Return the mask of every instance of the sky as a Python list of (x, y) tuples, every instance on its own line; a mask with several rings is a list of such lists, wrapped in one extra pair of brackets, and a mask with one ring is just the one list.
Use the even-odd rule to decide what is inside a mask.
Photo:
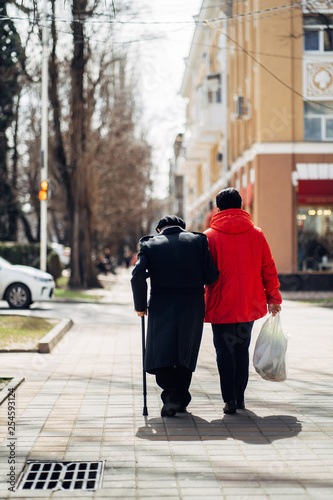
[[(137, 89), (137, 99), (142, 123), (147, 132), (147, 139), (153, 148), (153, 161), (154, 167), (152, 178), (154, 185), (153, 195), (158, 198), (165, 198), (168, 193), (169, 160), (173, 154), (173, 146), (177, 133), (184, 130), (186, 106), (186, 101), (180, 95), (180, 90), (185, 68), (184, 59), (188, 56), (191, 42), (194, 33), (195, 23), (194, 16), (199, 13), (202, 0), (136, 0), (130, 3), (132, 8), (130, 14), (122, 11), (123, 4), (122, 0), (113, 0), (116, 14), (115, 20), (119, 22), (115, 42), (129, 49), (129, 53), (135, 63), (138, 84)], [(64, 21), (59, 32), (59, 43), (68, 44), (69, 23), (71, 18), (70, 3), (64, 0), (57, 4), (57, 16)], [(105, 0), (106, 12), (113, 14), (112, 0)], [(25, 37), (28, 24), (22, 20), (18, 25)], [(41, 50), (40, 44), (36, 44), (37, 57)], [(46, 3), (50, 15), (50, 2)], [(92, 37), (98, 39), (98, 31)], [(43, 5), (44, 0), (40, 0), (41, 10)]]
[(173, 144), (178, 132), (184, 130), (186, 102), (180, 95), (180, 89), (185, 67), (184, 60), (188, 55), (194, 31), (194, 16), (198, 14), (202, 0), (155, 0), (148, 3), (143, 0), (137, 0), (136, 4), (139, 14), (139, 19), (148, 24), (127, 26), (131, 38), (136, 31), (138, 38), (145, 37), (151, 39), (136, 43), (134, 51), (137, 55), (140, 69), (139, 94), (143, 112), (143, 123), (148, 129), (148, 140), (154, 149), (153, 158), (155, 168), (153, 173), (154, 189), (154, 197), (161, 198), (167, 197), (168, 185), (169, 161), (173, 153)]

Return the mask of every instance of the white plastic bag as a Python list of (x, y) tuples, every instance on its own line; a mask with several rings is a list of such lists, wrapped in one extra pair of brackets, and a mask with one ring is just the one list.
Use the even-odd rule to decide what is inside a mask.
[(283, 381), (287, 378), (286, 355), (287, 346), (290, 336), (282, 329), (280, 317), (280, 313), (277, 313), (275, 317), (270, 316), (263, 325), (258, 336), (255, 347), (253, 357), (253, 364), (255, 369), (260, 376), (266, 380), (275, 381)]

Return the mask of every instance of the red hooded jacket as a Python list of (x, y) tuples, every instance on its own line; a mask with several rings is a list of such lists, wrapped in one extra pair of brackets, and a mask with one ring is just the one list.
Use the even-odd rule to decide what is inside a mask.
[(206, 307), (205, 322), (216, 324), (248, 322), (261, 318), (267, 314), (267, 303), (281, 304), (282, 300), (279, 289), (280, 285), (275, 264), (268, 244), (262, 230), (254, 225), (248, 213), (241, 209), (229, 209), (217, 213), (212, 217), (210, 228), (204, 232), (208, 238), (210, 252), (214, 264), (220, 271), (220, 276), (217, 282), (212, 285), (206, 287)]

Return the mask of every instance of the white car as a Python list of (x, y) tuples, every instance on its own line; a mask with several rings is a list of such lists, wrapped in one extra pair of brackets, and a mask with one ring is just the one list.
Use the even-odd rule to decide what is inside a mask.
[(55, 287), (55, 283), (52, 275), (32, 267), (20, 265), (13, 265), (4, 259), (0, 257), (0, 300), (6, 300), (11, 308), (20, 309), (28, 308), (34, 301), (43, 301), (52, 299)]

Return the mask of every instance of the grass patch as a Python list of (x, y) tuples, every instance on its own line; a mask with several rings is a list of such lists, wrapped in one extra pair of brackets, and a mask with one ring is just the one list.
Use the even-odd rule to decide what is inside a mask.
[(60, 288), (56, 288), (55, 291), (54, 295), (56, 298), (69, 299), (77, 299), (100, 300), (101, 296), (86, 294), (86, 293), (73, 290), (64, 289)]
[(54, 327), (55, 323), (54, 321), (47, 320), (40, 318), (36, 318), (20, 316), (0, 316), (0, 348), (6, 349), (9, 348), (33, 349), (37, 347), (39, 340), (45, 335)]
[(96, 295), (88, 294), (83, 291), (72, 290), (68, 288), (68, 284), (69, 278), (62, 275), (58, 280), (57, 278), (56, 287), (54, 294), (55, 298), (68, 299), (78, 299), (95, 300), (99, 300), (102, 298), (101, 295)]
[(332, 297), (330, 298), (320, 299), (308, 300), (305, 302), (317, 304), (318, 303), (329, 303), (333, 304), (333, 299)]
[(62, 289), (63, 288), (67, 288), (68, 283), (69, 279), (68, 277), (62, 275), (61, 277), (56, 280), (56, 286)]
[(333, 306), (333, 298), (331, 297), (327, 298), (317, 299), (303, 299), (305, 300), (298, 299), (294, 299), (295, 302), (299, 302), (299, 303), (312, 305), (325, 306)]
[(0, 378), (0, 391), (5, 388), (12, 379), (13, 378)]

